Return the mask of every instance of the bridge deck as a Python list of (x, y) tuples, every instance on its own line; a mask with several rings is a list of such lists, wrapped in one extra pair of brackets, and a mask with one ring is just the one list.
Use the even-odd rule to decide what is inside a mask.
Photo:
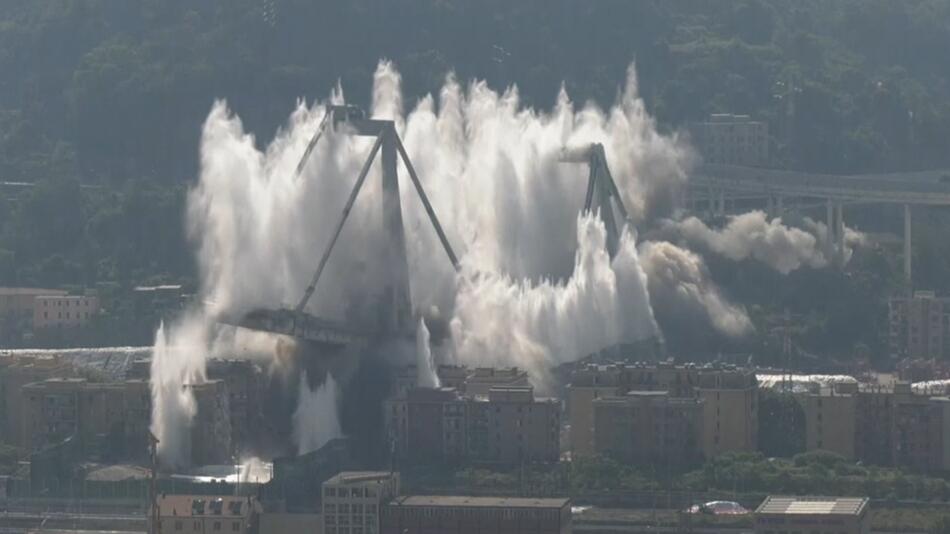
[(298, 314), (293, 310), (287, 309), (256, 309), (241, 317), (219, 317), (217, 322), (249, 329), (297, 337), (312, 342), (336, 346), (343, 346), (355, 342), (365, 341), (368, 337), (365, 333), (354, 330), (336, 322), (311, 315), (306, 313)]
[(886, 174), (846, 175), (816, 174), (738, 166), (708, 164), (700, 167), (692, 174), (691, 185), (740, 192), (773, 195), (827, 198), (848, 201), (950, 206), (950, 170)]

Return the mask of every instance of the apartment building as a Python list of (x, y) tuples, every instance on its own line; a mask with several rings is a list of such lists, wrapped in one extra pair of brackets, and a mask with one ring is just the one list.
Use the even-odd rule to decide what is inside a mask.
[(260, 530), (260, 521), (263, 511), (261, 503), (253, 496), (219, 495), (175, 495), (161, 493), (156, 499), (158, 522), (155, 532), (172, 534), (179, 533), (207, 533), (214, 532), (248, 534), (258, 534)]
[(806, 450), (823, 450), (833, 452), (852, 461), (856, 456), (856, 432), (857, 384), (836, 384), (830, 388), (823, 388), (816, 392), (800, 396), (799, 401), (802, 406), (805, 417), (805, 442)]
[(28, 355), (0, 354), (0, 442), (21, 447), (27, 448), (30, 437), (24, 432), (25, 410), (23, 403), (22, 388), (27, 384), (55, 377), (74, 377), (74, 369), (65, 359), (58, 355)]
[(380, 519), (384, 505), (399, 494), (399, 474), (393, 472), (350, 471), (338, 473), (322, 484), (322, 510), (323, 534), (377, 534), (381, 532)]
[(594, 417), (594, 452), (626, 462), (644, 465), (652, 464), (660, 468), (671, 463), (688, 466), (702, 457), (703, 422), (703, 399), (696, 397), (671, 397), (667, 391), (631, 391), (621, 396), (600, 398), (593, 401)]
[(728, 451), (743, 451), (748, 452), (757, 450), (758, 440), (758, 394), (757, 379), (751, 370), (729, 369), (699, 370), (696, 381), (696, 392), (703, 401), (703, 436), (702, 449), (706, 457), (713, 457)]
[(466, 402), (467, 451), (465, 456), (472, 461), (505, 464), (541, 462), (558, 462), (560, 453), (560, 404), (555, 399), (535, 398), (531, 387), (491, 387), (487, 397), (477, 397)]
[(34, 315), (35, 301), (36, 297), (43, 296), (64, 296), (68, 294), (66, 290), (39, 288), (14, 287), (0, 287), (0, 318), (5, 318), (12, 317), (18, 319), (32, 320)]
[(438, 496), (402, 496), (394, 499), (384, 507), (381, 533), (386, 534), (428, 534), (432, 533), (447, 534), (491, 533), (520, 534), (571, 534), (572, 527), (571, 500), (564, 498), (546, 498), (542, 499), (502, 497)]
[(25, 414), (23, 425), (24, 447), (30, 450), (39, 449), (58, 443), (71, 436), (78, 440), (80, 449), (88, 454), (114, 458), (125, 457), (144, 457), (146, 453), (151, 401), (148, 383), (140, 380), (110, 383), (91, 383), (81, 378), (52, 378), (24, 385), (21, 390)]
[(837, 497), (794, 497), (770, 496), (763, 501), (754, 513), (754, 534), (778, 534), (798, 532), (813, 534), (868, 534), (870, 530), (869, 500), (865, 498)]
[(662, 364), (653, 364), (588, 366), (576, 370), (568, 387), (568, 405), (571, 453), (577, 456), (594, 454), (595, 450), (595, 422), (594, 404), (597, 399), (622, 396), (631, 391), (665, 391), (670, 398), (700, 399), (703, 418), (701, 447), (703, 454), (708, 457), (729, 451), (754, 451), (757, 446), (758, 388), (754, 373), (749, 370), (727, 367)]
[(448, 461), (467, 461), (492, 463), (549, 462), (558, 461), (559, 454), (560, 405), (556, 400), (535, 398), (531, 387), (492, 387), (486, 396), (462, 396), (455, 388), (417, 388), (410, 390), (406, 396), (387, 399), (384, 406), (386, 427), (395, 458), (411, 462)]
[(895, 297), (888, 301), (889, 341), (892, 357), (897, 358), (928, 359), (945, 358), (950, 352), (950, 344), (945, 339), (950, 329), (950, 299), (937, 296), (934, 291), (915, 291), (911, 297)]
[(693, 140), (705, 163), (763, 167), (769, 164), (769, 136), (767, 123), (753, 120), (748, 115), (712, 114), (706, 121), (690, 124), (690, 130)]
[(39, 296), (35, 297), (33, 313), (33, 328), (34, 332), (52, 328), (73, 328), (85, 326), (95, 317), (99, 310), (99, 298), (93, 295), (76, 296), (72, 295), (57, 295), (55, 296)]

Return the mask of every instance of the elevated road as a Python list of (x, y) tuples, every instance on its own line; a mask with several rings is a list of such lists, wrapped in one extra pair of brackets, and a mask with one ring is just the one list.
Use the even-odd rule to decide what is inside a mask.
[(843, 264), (844, 238), (845, 232), (843, 206), (851, 204), (896, 204), (904, 206), (904, 249), (903, 253), (904, 273), (908, 287), (912, 287), (911, 242), (912, 206), (950, 206), (950, 170), (943, 169), (928, 171), (877, 174), (841, 175), (810, 173), (720, 164), (703, 164), (692, 172), (689, 184), (689, 203), (695, 212), (700, 205), (705, 205), (707, 214), (725, 216), (727, 202), (764, 201), (768, 212), (782, 214), (789, 199), (801, 207), (816, 200), (826, 205), (829, 235), (827, 255), (838, 265)]
[(842, 202), (858, 202), (950, 206), (950, 170), (884, 174), (840, 175), (805, 173), (790, 171), (726, 165), (707, 164), (696, 169), (691, 177), (691, 186), (712, 188), (731, 192), (756, 194), (766, 197), (806, 197), (826, 199)]

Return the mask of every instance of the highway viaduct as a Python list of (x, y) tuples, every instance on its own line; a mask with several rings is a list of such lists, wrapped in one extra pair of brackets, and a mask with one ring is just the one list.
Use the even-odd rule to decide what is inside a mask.
[(860, 204), (903, 204), (904, 212), (903, 265), (905, 278), (909, 285), (911, 281), (912, 207), (917, 206), (950, 206), (950, 170), (876, 174), (844, 175), (821, 174), (729, 165), (703, 164), (690, 174), (686, 206), (695, 213), (725, 216), (727, 202), (761, 202), (769, 214), (779, 215), (787, 209), (825, 206), (829, 236), (828, 243), (831, 255), (838, 254), (844, 249), (844, 206)]

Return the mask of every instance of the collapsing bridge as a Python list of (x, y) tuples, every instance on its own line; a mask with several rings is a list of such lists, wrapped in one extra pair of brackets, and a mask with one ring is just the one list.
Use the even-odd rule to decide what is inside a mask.
[[(324, 345), (342, 346), (379, 335), (409, 336), (414, 331), (408, 268), (397, 171), (398, 158), (402, 159), (414, 187), (450, 261), (457, 270), (458, 260), (429, 201), (413, 165), (391, 120), (366, 119), (361, 109), (351, 106), (330, 106), (297, 166), (295, 174), (299, 178), (317, 142), (328, 128), (345, 134), (375, 137), (375, 142), (370, 151), (342, 210), (342, 214), (320, 259), (315, 272), (301, 299), (293, 309), (255, 309), (242, 316), (223, 316), (218, 318), (218, 322), (246, 328), (291, 336)], [(330, 256), (375, 159), (379, 153), (382, 167), (382, 193), (383, 231), (387, 233), (380, 261), (387, 266), (387, 278), (383, 284), (378, 320), (374, 331), (365, 331), (308, 313), (305, 309), (316, 289)]]
[[(324, 346), (340, 347), (382, 336), (408, 337), (414, 333), (408, 266), (400, 199), (397, 166), (400, 158), (446, 255), (455, 269), (459, 268), (458, 259), (437, 217), (392, 120), (366, 119), (362, 110), (352, 106), (330, 106), (296, 168), (295, 175), (299, 178), (315, 146), (328, 129), (351, 135), (375, 137), (375, 141), (354, 184), (313, 275), (300, 300), (294, 308), (258, 308), (240, 316), (223, 315), (218, 318), (218, 322), (235, 326), (291, 336)], [(380, 295), (379, 315), (374, 328), (368, 331), (313, 315), (306, 310), (343, 228), (377, 155), (381, 158), (383, 228), (386, 237), (380, 260), (387, 268), (387, 276)], [(603, 144), (590, 144), (579, 149), (561, 150), (560, 161), (570, 163), (588, 163), (590, 172), (583, 210), (598, 213), (604, 222), (607, 233), (607, 247), (612, 258), (617, 252), (622, 225), (618, 225), (617, 218), (626, 224), (628, 213), (608, 167)]]

